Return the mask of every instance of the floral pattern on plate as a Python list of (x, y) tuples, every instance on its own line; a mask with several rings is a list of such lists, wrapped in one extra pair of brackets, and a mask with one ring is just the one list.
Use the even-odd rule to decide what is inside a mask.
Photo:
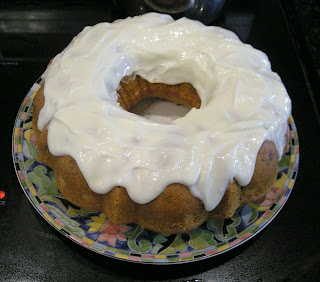
[(240, 245), (251, 238), (268, 225), (284, 205), (290, 194), (297, 176), (299, 159), (299, 142), (296, 127), (292, 116), (288, 119), (290, 146), (289, 151), (283, 155), (279, 165), (277, 181), (266, 196), (258, 200), (239, 207), (232, 218), (223, 220), (209, 220), (193, 231), (181, 234), (162, 234), (146, 230), (135, 224), (119, 225), (113, 224), (103, 213), (93, 212), (78, 208), (66, 200), (57, 188), (54, 173), (51, 169), (36, 159), (37, 151), (37, 138), (32, 128), (32, 107), (33, 99), (42, 82), (40, 78), (28, 92), (18, 112), (13, 131), (13, 160), (17, 176), (22, 188), (28, 199), (45, 220), (68, 238), (93, 251), (103, 255), (127, 261), (157, 264), (168, 264), (190, 262), (218, 255)]

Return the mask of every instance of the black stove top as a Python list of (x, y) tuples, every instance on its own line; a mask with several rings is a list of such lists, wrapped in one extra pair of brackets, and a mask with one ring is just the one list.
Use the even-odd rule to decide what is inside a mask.
[(11, 149), (12, 143), (12, 130), (19, 107), (27, 92), (44, 70), (50, 59), (62, 50), (70, 41), (85, 26), (126, 17), (111, 1), (19, 1), (1, 1), (0, 6), (0, 77), (3, 99), (2, 118), (4, 126), (1, 141), (2, 154), (0, 172), (0, 198), (4, 191), (6, 196), (0, 200), (0, 280), (9, 281), (45, 281), (120, 280), (237, 281), (320, 281), (320, 239), (319, 187), (320, 155), (317, 134), (320, 128), (319, 111), (319, 95), (320, 91), (319, 74), (319, 28), (319, 2), (315, 0), (284, 0), (280, 1), (246, 0), (228, 0), (222, 14), (213, 24), (235, 31), (242, 40), (265, 52), (269, 57), (273, 68), (281, 77), (292, 100), (293, 114), (298, 131), (300, 146), (300, 159), (299, 174), (292, 193), (284, 207), (274, 220), (260, 233), (242, 245), (221, 255), (201, 261), (182, 265), (162, 266), (142, 265), (123, 262), (96, 254), (72, 242), (49, 226), (28, 201), (23, 192), (17, 179), (12, 163)]

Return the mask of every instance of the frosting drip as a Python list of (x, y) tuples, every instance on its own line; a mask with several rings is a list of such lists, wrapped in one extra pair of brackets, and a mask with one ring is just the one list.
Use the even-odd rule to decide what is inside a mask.
[[(86, 28), (76, 36), (65, 50), (56, 56), (43, 75), (45, 82), (45, 104), (40, 113), (38, 124), (40, 131), (50, 121), (48, 129), (48, 144), (50, 152), (55, 156), (69, 155), (75, 159), (90, 188), (97, 193), (106, 193), (116, 186), (126, 187), (129, 195), (136, 203), (144, 204), (155, 198), (171, 183), (182, 183), (189, 187), (194, 196), (202, 200), (207, 210), (213, 210), (223, 197), (227, 185), (235, 178), (241, 185), (248, 185), (253, 174), (257, 152), (265, 139), (274, 141), (281, 157), (285, 142), (287, 120), (291, 111), (291, 101), (278, 75), (272, 71), (267, 56), (249, 45), (242, 43), (234, 33), (218, 27), (208, 27), (198, 22), (185, 19), (174, 21), (170, 16), (151, 13), (142, 16), (120, 20), (113, 23), (102, 23)], [(170, 84), (189, 82), (195, 87), (201, 99), (201, 108), (190, 110), (184, 117), (165, 123), (155, 122), (125, 111), (117, 101), (117, 88), (122, 78), (134, 73), (141, 76), (150, 82), (159, 82)]]

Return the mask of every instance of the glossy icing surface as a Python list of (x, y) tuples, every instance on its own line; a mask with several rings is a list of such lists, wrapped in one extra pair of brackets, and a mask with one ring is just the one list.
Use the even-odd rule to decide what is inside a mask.
[[(133, 201), (143, 204), (155, 199), (170, 183), (181, 183), (187, 185), (193, 194), (202, 200), (207, 210), (212, 210), (220, 201), (229, 182), (235, 179), (243, 186), (249, 183), (253, 173), (257, 153), (264, 140), (274, 140), (281, 158), (284, 146), (287, 121), (291, 111), (291, 101), (278, 75), (271, 71), (270, 62), (265, 54), (241, 42), (234, 33), (218, 27), (207, 27), (198, 22), (185, 19), (174, 21), (169, 16), (151, 13), (138, 17), (87, 27), (75, 38), (65, 50), (56, 57), (43, 75), (45, 82), (45, 104), (40, 114), (38, 125), (40, 130), (50, 121), (48, 129), (48, 143), (51, 153), (58, 156), (69, 155), (74, 158), (92, 190), (98, 193), (106, 193), (115, 186), (125, 186)], [(151, 121), (123, 110), (117, 102), (117, 88), (122, 78), (133, 73), (137, 74), (151, 82), (160, 82), (170, 84), (189, 82), (195, 87), (201, 99), (201, 108), (192, 110), (182, 118), (165, 123)]]

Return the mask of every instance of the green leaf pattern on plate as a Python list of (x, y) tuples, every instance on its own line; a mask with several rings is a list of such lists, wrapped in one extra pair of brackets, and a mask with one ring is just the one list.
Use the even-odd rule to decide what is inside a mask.
[(126, 233), (128, 245), (131, 250), (138, 252), (147, 253), (151, 251), (152, 245), (153, 244), (149, 241), (144, 239), (139, 239), (139, 235), (145, 230), (139, 226), (137, 226), (133, 231), (129, 232)]
[(35, 167), (33, 171), (28, 173), (28, 175), (32, 183), (34, 183), (38, 188), (38, 195), (40, 198), (45, 195), (49, 195), (55, 197), (62, 197), (62, 195), (57, 188), (56, 182), (54, 176), (54, 172), (50, 171), (48, 176), (48, 171), (46, 167), (42, 165), (39, 165)]

